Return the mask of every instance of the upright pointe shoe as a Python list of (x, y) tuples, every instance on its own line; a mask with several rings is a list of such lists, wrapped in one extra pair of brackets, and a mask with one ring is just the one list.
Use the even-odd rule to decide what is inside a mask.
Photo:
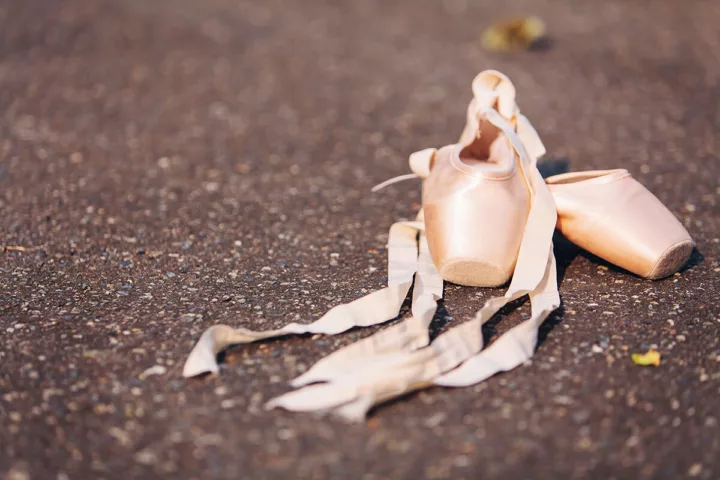
[(548, 177), (546, 181), (554, 197), (558, 213), (557, 227), (566, 238), (593, 254), (642, 277), (655, 280), (663, 278), (673, 274), (686, 264), (694, 246), (694, 242), (686, 230), (670, 211), (648, 190), (623, 169), (569, 173)]
[(467, 109), (467, 122), (458, 144), (443, 148), (435, 155), (423, 186), (423, 202), (429, 247), (435, 266), (445, 280), (462, 285), (490, 287), (505, 284), (513, 274), (530, 206), (530, 190), (520, 161), (506, 135), (488, 120), (483, 112), (490, 110), (504, 119), (515, 130), (534, 163), (545, 151), (541, 141), (527, 119), (521, 115), (517, 105), (515, 87), (507, 76), (495, 70), (487, 70), (477, 74), (472, 83), (473, 98)]
[[(414, 174), (397, 177), (374, 187), (378, 189), (395, 182), (416, 176), (425, 180), (423, 188), (423, 204), (429, 249), (435, 266), (445, 280), (468, 286), (494, 287), (506, 283), (513, 274), (530, 206), (530, 193), (526, 176), (516, 151), (517, 146), (526, 152), (530, 161), (528, 168), (533, 168), (538, 158), (546, 152), (536, 132), (529, 122), (520, 112), (515, 100), (515, 88), (507, 76), (497, 71), (488, 70), (478, 74), (472, 82), (473, 98), (467, 109), (467, 123), (457, 144), (447, 146), (439, 150), (427, 149), (411, 155), (409, 164)], [(514, 147), (498, 125), (498, 118), (521, 144)], [(496, 120), (488, 121), (489, 111)]]
[(422, 199), (429, 250), (436, 267), (445, 280), (462, 285), (491, 287), (505, 284), (513, 273), (530, 206), (530, 192), (519, 160), (507, 136), (485, 118), (479, 118), (476, 122), (477, 133), (464, 143), (447, 146), (437, 151), (431, 161), (429, 173), (424, 183)]
[[(188, 358), (183, 373), (188, 376), (217, 371), (216, 354), (234, 343), (243, 343), (291, 334), (313, 333), (336, 334), (351, 328), (379, 324), (397, 315), (412, 285), (412, 317), (327, 356), (292, 384), (301, 388), (270, 401), (267, 406), (297, 411), (322, 411), (353, 420), (361, 420), (372, 405), (430, 385), (460, 386), (475, 384), (498, 372), (510, 370), (528, 360), (535, 352), (540, 324), (560, 305), (552, 241), (557, 215), (553, 198), (535, 163), (543, 148), (534, 130), (514, 105), (514, 89), (507, 78), (496, 72), (484, 72), (473, 83), (475, 98), (471, 105), (466, 132), (459, 143), (438, 150), (427, 149), (410, 156), (411, 173), (380, 184), (374, 190), (406, 178), (424, 178), (423, 209), (415, 222), (398, 222), (391, 228), (388, 241), (388, 287), (333, 309), (317, 321), (308, 324), (290, 323), (279, 329), (262, 332), (216, 325), (204, 333)], [(466, 285), (497, 286), (513, 278), (504, 295), (488, 299), (472, 320), (450, 330), (431, 342), (427, 331), (443, 292), (443, 278)], [(524, 295), (530, 296), (531, 317), (506, 333), (484, 352), (483, 325), (501, 308)]]

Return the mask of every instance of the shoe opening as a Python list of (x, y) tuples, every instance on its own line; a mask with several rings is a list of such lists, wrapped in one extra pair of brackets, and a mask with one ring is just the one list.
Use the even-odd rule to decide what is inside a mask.
[(481, 119), (476, 137), (459, 151), (459, 161), (465, 166), (482, 174), (490, 174), (494, 176), (508, 174), (514, 168), (515, 158), (514, 151), (509, 141), (496, 126), (485, 119)]

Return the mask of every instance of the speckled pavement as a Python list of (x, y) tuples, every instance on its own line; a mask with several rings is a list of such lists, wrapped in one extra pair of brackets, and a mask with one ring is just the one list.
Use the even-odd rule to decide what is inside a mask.
[[(303, 478), (398, 479), (720, 478), (720, 139), (720, 9), (711, 1), (482, 1), (158, 0), (4, 0), (0, 5), (0, 471), (6, 479), (150, 478), (243, 479)], [(563, 306), (548, 322), (532, 363), (468, 389), (429, 389), (375, 409), (364, 425), (262, 408), (266, 400), (289, 389), (287, 382), (329, 352), (378, 329), (358, 330), (333, 338), (289, 338), (237, 348), (225, 357), (220, 376), (186, 381), (179, 376), (183, 360), (202, 330), (218, 321), (260, 329), (316, 319), (330, 307), (380, 287), (384, 281), (387, 230), (393, 221), (414, 216), (419, 200), (419, 186), (410, 181), (370, 195), (370, 186), (406, 171), (409, 152), (454, 141), (462, 128), (470, 81), (477, 71), (493, 67), (508, 73), (518, 86), (520, 105), (539, 130), (549, 150), (546, 170), (626, 167), (680, 218), (698, 243), (689, 268), (671, 278), (654, 283), (626, 274), (557, 238)], [(529, 12), (543, 16), (551, 34), (549, 49), (502, 54), (483, 52), (477, 35), (491, 21)], [(469, 318), (485, 299), (502, 291), (448, 286), (436, 331)], [(660, 367), (637, 367), (629, 357), (654, 345), (663, 354)], [(488, 327), (487, 334), (505, 331), (529, 311), (528, 303)]]

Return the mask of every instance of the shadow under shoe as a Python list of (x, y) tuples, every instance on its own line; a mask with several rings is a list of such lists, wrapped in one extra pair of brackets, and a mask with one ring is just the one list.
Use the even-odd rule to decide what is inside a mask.
[(550, 177), (546, 181), (554, 197), (558, 213), (557, 227), (567, 239), (595, 255), (642, 277), (654, 280), (664, 278), (676, 272), (687, 263), (695, 245), (688, 232), (661, 201), (623, 169), (569, 173)]

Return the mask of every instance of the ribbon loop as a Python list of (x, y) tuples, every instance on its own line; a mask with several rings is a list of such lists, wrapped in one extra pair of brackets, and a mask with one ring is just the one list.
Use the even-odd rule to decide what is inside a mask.
[(508, 77), (500, 72), (495, 70), (487, 70), (478, 74), (474, 79), (472, 83), (472, 89), (476, 103), (478, 108), (495, 108), (504, 118), (511, 119), (517, 111), (516, 100), (516, 91), (514, 85)]

